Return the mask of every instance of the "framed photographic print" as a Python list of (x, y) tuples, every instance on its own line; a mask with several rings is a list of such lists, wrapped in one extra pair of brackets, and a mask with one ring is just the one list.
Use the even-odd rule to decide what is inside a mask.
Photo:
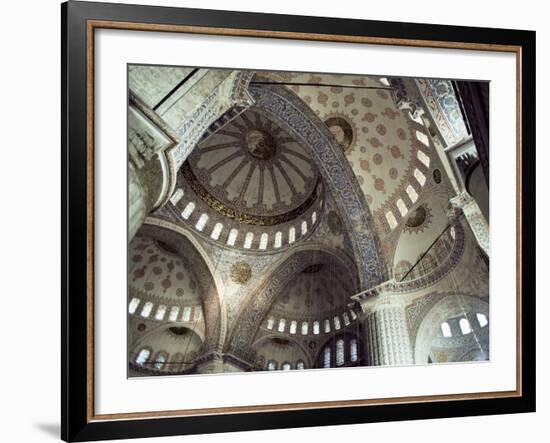
[(62, 5), (62, 220), (62, 439), (79, 441), (535, 411), (535, 32), (70, 1)]

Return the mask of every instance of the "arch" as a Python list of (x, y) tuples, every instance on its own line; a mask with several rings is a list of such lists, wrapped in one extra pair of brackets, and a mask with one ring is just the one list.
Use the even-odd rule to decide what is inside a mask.
[(428, 360), (433, 340), (436, 335), (440, 330), (441, 324), (450, 318), (464, 315), (469, 312), (481, 313), (485, 315), (489, 316), (489, 306), (487, 302), (476, 296), (464, 294), (432, 294), (425, 297), (432, 298), (432, 303), (428, 302), (430, 306), (418, 323), (416, 334), (412, 334), (412, 346), (414, 350), (414, 355), (415, 363), (424, 363)]
[(205, 326), (205, 338), (204, 343), (205, 351), (220, 350), (224, 342), (227, 331), (227, 314), (223, 296), (225, 289), (225, 284), (219, 275), (215, 272), (216, 268), (202, 247), (193, 235), (184, 226), (175, 224), (169, 221), (153, 217), (148, 217), (138, 233), (154, 239), (160, 240), (168, 244), (178, 251), (180, 256), (190, 258), (196, 267), (196, 271), (200, 276), (201, 283), (210, 287), (203, 287), (201, 291)]
[[(296, 361), (300, 360), (304, 362), (304, 363), (307, 368), (313, 368), (312, 360), (310, 354), (303, 344), (300, 341), (284, 336), (284, 339), (291, 343), (295, 347), (299, 350), (302, 355), (296, 358), (287, 361)], [(252, 343), (252, 347), (255, 349), (259, 349), (274, 338), (281, 338), (281, 335), (275, 333), (261, 336)], [(273, 360), (275, 359), (271, 356), (266, 356), (266, 361)], [(278, 363), (282, 363), (282, 361)]]
[(370, 210), (345, 155), (326, 126), (319, 118), (301, 99), (284, 87), (262, 85), (262, 87), (250, 87), (249, 91), (259, 112), (263, 112), (284, 128), (297, 136), (309, 150), (311, 156), (315, 159), (325, 185), (332, 194), (349, 234), (359, 273), (361, 289), (368, 289), (386, 280), (387, 273)]
[(229, 334), (227, 349), (231, 352), (244, 358), (248, 356), (247, 350), (252, 342), (257, 331), (276, 298), (297, 273), (309, 266), (320, 263), (327, 260), (336, 261), (351, 272), (355, 287), (359, 288), (359, 277), (353, 261), (344, 253), (336, 249), (328, 248), (323, 244), (311, 242), (297, 247), (291, 256), (283, 258), (270, 266), (264, 273), (267, 277), (261, 280), (255, 287), (250, 289), (247, 298), (243, 300), (242, 307), (238, 313), (232, 329)]

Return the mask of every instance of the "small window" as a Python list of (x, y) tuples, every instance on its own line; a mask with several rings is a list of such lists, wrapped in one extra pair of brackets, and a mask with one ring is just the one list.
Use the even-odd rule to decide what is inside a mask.
[(320, 330), (319, 321), (314, 321), (313, 324), (313, 333), (314, 335), (318, 335), (320, 332)]
[(252, 232), (248, 232), (245, 237), (244, 248), (246, 249), (250, 249), (252, 245), (252, 240), (253, 242), (254, 235)]
[(420, 185), (422, 186), (424, 185), (426, 181), (426, 177), (425, 176), (419, 169), (415, 169), (414, 172), (414, 176)]
[(296, 364), (296, 368), (297, 370), (301, 370), (305, 369), (305, 365), (303, 361), (299, 360)]
[(191, 308), (190, 306), (186, 306), (183, 308), (182, 317), (182, 321), (186, 322), (190, 321), (191, 315)]
[(347, 312), (344, 312), (343, 315), (343, 319), (344, 323), (346, 326), (350, 324), (349, 316)]
[(129, 308), (128, 309), (130, 314), (134, 314), (136, 311), (140, 303), (140, 299), (134, 297), (130, 302), (129, 304)]
[(274, 247), (276, 248), (280, 248), (282, 245), (282, 231), (281, 233), (280, 231), (275, 234)]
[(141, 316), (145, 318), (149, 317), (153, 307), (153, 303), (151, 302), (146, 302), (142, 309), (141, 314)]
[(195, 208), (195, 203), (193, 202), (189, 202), (184, 209), (181, 214), (182, 218), (186, 219), (186, 220), (190, 217), (193, 212)]
[(274, 321), (273, 317), (269, 317), (267, 321), (267, 329), (268, 329), (272, 330), (274, 326)]
[(479, 323), (480, 327), (483, 327), (487, 325), (488, 324), (488, 320), (486, 315), (482, 313), (477, 313), (476, 316)]
[(301, 334), (303, 335), (307, 335), (308, 333), (308, 322), (304, 321), (301, 325)]
[(268, 240), (268, 234), (266, 233), (262, 233), (260, 240), (259, 249), (264, 250), (267, 248)]
[(281, 368), (284, 372), (285, 371), (291, 370), (291, 366), (290, 363), (287, 362), (283, 363), (283, 364)]
[(443, 322), (441, 325), (441, 329), (443, 336), (447, 338), (452, 337), (452, 333), (449, 325), (447, 322)]
[(301, 235), (305, 235), (306, 234), (308, 230), (307, 221), (303, 221), (301, 224)]
[(155, 359), (154, 367), (159, 370), (163, 368), (166, 361), (166, 356), (164, 353), (160, 353), (156, 356), (158, 357)]
[(461, 331), (463, 335), (466, 335), (472, 332), (471, 326), (469, 321), (465, 318), (461, 318), (463, 319), (460, 319), (459, 324)]
[(289, 230), (289, 244), (291, 244), (295, 242), (296, 236), (296, 231), (295, 227), (291, 227)]
[(324, 322), (324, 332), (326, 333), (330, 333), (331, 329), (331, 325), (329, 320), (327, 319), (325, 319)]
[(331, 366), (331, 348), (328, 346), (324, 348), (323, 355), (323, 367), (326, 368), (330, 368)]
[(238, 230), (234, 228), (232, 229), (231, 229), (228, 237), (227, 244), (229, 246), (234, 246), (238, 235)]
[(336, 330), (342, 329), (341, 328), (341, 324), (340, 320), (338, 316), (335, 316), (334, 319), (334, 326)]
[(171, 308), (169, 316), (169, 321), (173, 322), (177, 321), (178, 316), (179, 312), (179, 307), (177, 306), (175, 306)]
[(312, 214), (312, 225), (314, 225), (315, 224), (317, 219), (317, 214), (315, 210)]
[(423, 133), (419, 131), (416, 131), (416, 136), (418, 140), (426, 146), (429, 146), (429, 140), (427, 136)]
[(336, 364), (337, 366), (341, 366), (344, 364), (345, 358), (344, 340), (339, 338), (336, 342)]
[(398, 224), (396, 219), (395, 216), (392, 211), (388, 211), (385, 215), (387, 222), (391, 229), (394, 229)]
[(350, 360), (353, 362), (357, 362), (358, 358), (358, 345), (357, 340), (356, 338), (352, 338), (350, 341)]
[(423, 151), (419, 150), (417, 152), (417, 156), (420, 161), (427, 167), (429, 167), (430, 163), (430, 159), (428, 155), (426, 155)]
[(150, 350), (145, 348), (139, 352), (139, 353), (135, 361), (136, 364), (140, 366), (143, 366), (147, 361), (150, 355)]
[(271, 371), (273, 371), (277, 369), (277, 362), (273, 361), (275, 360), (271, 360), (269, 361), (268, 362), (267, 369)]
[(403, 217), (407, 214), (408, 210), (404, 202), (400, 197), (396, 202), (397, 207), (400, 213)]
[(155, 316), (155, 319), (160, 321), (164, 319), (165, 313), (166, 315), (167, 306), (162, 304), (158, 306)]
[(286, 321), (284, 318), (279, 320), (278, 330), (279, 332), (283, 332), (285, 331)]
[(351, 308), (350, 311), (350, 312), (352, 320), (356, 320), (357, 318), (357, 314), (356, 316), (355, 310), (354, 312)]
[(290, 331), (289, 329), (290, 334), (296, 334), (297, 328), (297, 321), (292, 320), (290, 324)]
[(196, 224), (195, 223), (195, 227), (198, 231), (202, 231), (204, 228), (209, 218), (209, 217), (207, 214), (203, 213), (199, 218)]
[(179, 188), (173, 194), (170, 199), (170, 202), (175, 206), (181, 199), (184, 195), (184, 193), (183, 189)]
[(409, 184), (406, 189), (406, 191), (412, 203), (416, 202), (417, 198), (418, 200), (418, 195), (416, 191), (413, 186)]
[(215, 225), (210, 236), (212, 240), (218, 240), (220, 236), (223, 229), (223, 224), (219, 222), (215, 224)]

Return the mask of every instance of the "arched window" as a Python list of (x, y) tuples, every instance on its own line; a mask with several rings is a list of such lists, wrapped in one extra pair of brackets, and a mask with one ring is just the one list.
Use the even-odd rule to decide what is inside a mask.
[(482, 313), (477, 313), (476, 316), (479, 323), (480, 327), (483, 327), (487, 325), (488, 324), (488, 320), (486, 315)]
[(303, 361), (299, 360), (296, 364), (296, 368), (297, 370), (301, 370), (305, 369), (305, 365)]
[(206, 213), (203, 213), (199, 218), (196, 224), (195, 223), (195, 227), (198, 231), (202, 231), (208, 221), (209, 217)]
[(280, 248), (282, 245), (282, 232), (278, 231), (275, 235), (274, 246), (276, 248)]
[(286, 324), (286, 320), (283, 318), (279, 320), (278, 331), (279, 332), (284, 332)]
[(210, 237), (214, 240), (218, 240), (220, 236), (223, 229), (223, 224), (219, 222), (217, 223), (216, 223), (211, 233)]
[(320, 332), (320, 330), (319, 321), (314, 321), (313, 324), (313, 333), (314, 335), (318, 335)]
[(419, 150), (417, 152), (417, 156), (420, 161), (427, 167), (429, 167), (430, 163), (430, 159), (428, 155), (426, 155), (423, 151)]
[(389, 226), (390, 226), (391, 229), (394, 229), (398, 224), (397, 220), (395, 217), (395, 216), (391, 210), (387, 212), (386, 212), (385, 216)]
[(342, 327), (341, 326), (340, 320), (338, 316), (335, 316), (334, 319), (334, 326), (336, 330), (338, 330)]
[(134, 314), (136, 311), (140, 303), (140, 299), (134, 297), (130, 302), (129, 304), (129, 308), (128, 309), (130, 314)]
[(290, 324), (290, 331), (289, 329), (290, 334), (296, 334), (297, 328), (297, 321), (292, 320)]
[(135, 362), (137, 365), (142, 366), (146, 363), (150, 355), (150, 350), (146, 348), (143, 348), (138, 354), (136, 359)]
[(268, 361), (267, 368), (268, 370), (272, 371), (277, 369), (277, 362), (273, 360), (269, 360), (271, 361)]
[(202, 306), (200, 305), (196, 305), (194, 309), (194, 320), (198, 321), (199, 320), (202, 318)]
[(289, 230), (289, 244), (294, 243), (296, 238), (296, 231), (295, 227), (291, 227)]
[(142, 309), (141, 314), (141, 316), (145, 318), (149, 317), (153, 307), (153, 303), (151, 302), (146, 302)]
[(246, 249), (250, 249), (252, 245), (252, 240), (253, 242), (254, 235), (252, 232), (248, 232), (245, 237), (244, 248)]
[(286, 362), (282, 364), (281, 369), (281, 370), (286, 371), (291, 370), (291, 364), (287, 362)]
[(353, 362), (357, 362), (358, 358), (358, 345), (357, 340), (356, 338), (352, 338), (350, 341), (350, 360)]
[(418, 169), (415, 169), (414, 172), (414, 176), (418, 182), (421, 186), (424, 186), (426, 179), (425, 175)]
[(182, 321), (186, 322), (190, 321), (191, 317), (191, 307), (189, 306), (184, 306), (182, 314)]
[(268, 234), (266, 233), (262, 233), (260, 240), (259, 249), (264, 250), (267, 248), (268, 240)]
[(315, 224), (317, 219), (317, 214), (315, 210), (312, 214), (312, 225), (314, 225)]
[(330, 346), (326, 346), (323, 352), (323, 367), (326, 368), (330, 368), (331, 366), (331, 350)]
[(179, 188), (174, 192), (170, 198), (170, 202), (175, 206), (181, 199), (184, 195), (184, 193), (183, 189)]
[(344, 339), (338, 339), (336, 342), (336, 364), (337, 366), (341, 366), (344, 364), (345, 360), (345, 347)]
[(350, 324), (349, 316), (347, 312), (344, 312), (343, 315), (343, 319), (344, 323), (346, 326)]
[(272, 330), (274, 326), (274, 319), (273, 317), (269, 317), (267, 321), (267, 329), (268, 329)]
[(301, 334), (303, 335), (307, 335), (308, 333), (308, 323), (307, 321), (303, 321), (301, 325)]
[(182, 218), (186, 219), (186, 220), (190, 217), (193, 212), (195, 208), (195, 203), (193, 202), (189, 202), (184, 209), (181, 214)]
[(154, 367), (159, 370), (163, 368), (167, 358), (166, 354), (162, 353), (159, 353), (156, 358), (154, 363)]
[(449, 338), (447, 337), (452, 337), (452, 333), (449, 325), (447, 322), (443, 322), (441, 325), (441, 330), (444, 337)]
[(463, 335), (466, 335), (472, 332), (471, 326), (469, 321), (465, 318), (461, 318), (463, 319), (460, 319), (459, 324), (461, 331)]
[(350, 312), (352, 320), (356, 320), (357, 318), (357, 316), (354, 310), (352, 309), (350, 309)]
[(400, 197), (396, 202), (396, 206), (397, 206), (400, 213), (403, 217), (407, 214), (408, 210), (404, 202)]
[(307, 221), (302, 221), (301, 226), (301, 235), (305, 235), (306, 234), (308, 230)]
[(179, 307), (177, 306), (175, 306), (171, 308), (169, 316), (169, 321), (173, 322), (177, 321), (178, 316), (179, 312)]
[(234, 246), (238, 235), (238, 230), (234, 228), (233, 227), (230, 231), (227, 242), (228, 247), (229, 246)]
[(324, 332), (326, 333), (330, 333), (331, 329), (330, 320), (326, 319), (324, 321)]
[(165, 313), (166, 315), (167, 306), (162, 304), (158, 306), (155, 316), (155, 319), (160, 321), (164, 319)]
[(406, 189), (406, 191), (413, 204), (418, 198), (418, 195), (416, 191), (413, 186), (409, 184)]

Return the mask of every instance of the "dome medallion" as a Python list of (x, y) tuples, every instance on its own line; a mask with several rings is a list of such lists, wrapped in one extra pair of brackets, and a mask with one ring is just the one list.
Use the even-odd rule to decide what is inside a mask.
[(276, 142), (273, 136), (265, 130), (253, 128), (247, 131), (244, 137), (244, 145), (250, 154), (257, 159), (262, 160), (268, 160), (274, 157), (277, 150), (276, 146)]

